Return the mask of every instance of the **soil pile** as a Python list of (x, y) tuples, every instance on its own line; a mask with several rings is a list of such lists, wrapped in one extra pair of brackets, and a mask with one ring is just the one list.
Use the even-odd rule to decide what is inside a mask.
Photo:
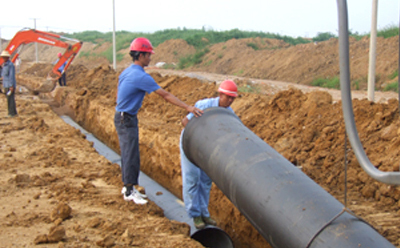
[[(323, 42), (303, 44), (292, 46), (280, 40), (261, 38), (250, 38), (248, 39), (234, 39), (207, 47), (207, 51), (201, 59), (201, 63), (186, 69), (188, 71), (198, 71), (228, 75), (234, 75), (248, 78), (265, 79), (287, 82), (304, 85), (310, 85), (315, 79), (331, 79), (339, 76), (339, 52), (338, 39), (334, 38)], [(397, 81), (398, 57), (398, 36), (385, 39), (378, 36), (376, 51), (376, 89), (382, 90), (386, 85)], [(369, 62), (369, 50), (370, 42), (369, 38), (365, 37), (358, 41), (350, 36), (350, 64), (352, 88), (356, 90), (363, 90), (367, 88)], [(178, 63), (180, 59), (196, 55), (196, 49), (185, 41), (180, 39), (166, 41), (156, 47), (151, 64), (152, 67), (159, 62), (165, 62), (169, 66)], [(111, 43), (105, 42), (100, 45), (84, 42), (79, 56), (74, 60), (73, 64), (81, 64), (90, 69), (108, 62), (103, 54), (108, 49), (113, 48)], [(38, 44), (39, 61), (46, 63), (52, 63), (57, 59), (56, 54), (63, 51), (59, 48)], [(125, 48), (116, 52), (124, 56), (118, 63), (118, 72), (128, 66), (132, 61), (129, 55), (129, 43)], [(20, 56), (23, 62), (28, 63), (35, 60), (35, 50), (34, 45), (30, 43)]]
[[(146, 216), (161, 215), (153, 204), (141, 207), (123, 202), (119, 192), (121, 185), (118, 166), (102, 160), (93, 166), (94, 161), (99, 161), (92, 148), (85, 148), (85, 141), (75, 129), (75, 136), (59, 123), (51, 123), (57, 119), (45, 104), (36, 103), (20, 93), (17, 97), (17, 107), (21, 113), (19, 119), (2, 119), (3, 123), (0, 127), (7, 140), (16, 140), (14, 144), (1, 150), (3, 157), (9, 159), (1, 167), (6, 175), (3, 179), (7, 188), (0, 192), (9, 198), (3, 203), (11, 202), (14, 195), (23, 194), (24, 190), (12, 184), (16, 167), (30, 178), (48, 172), (59, 177), (62, 182), (73, 188), (72, 182), (78, 181), (82, 190), (70, 189), (75, 195), (56, 199), (55, 205), (62, 201), (72, 208), (72, 218), (66, 221), (79, 221), (79, 227), (87, 228), (83, 212), (74, 215), (75, 196), (90, 202), (80, 208), (93, 218), (97, 216), (103, 220), (120, 220), (126, 216), (121, 210), (134, 208), (134, 212)], [(344, 200), (345, 131), (340, 101), (322, 89), (302, 91), (294, 87), (275, 92), (270, 89), (279, 89), (270, 80), (251, 94), (244, 89), (255, 86), (248, 80), (235, 78), (242, 92), (231, 106), (246, 126), (340, 201)], [(74, 63), (67, 72), (67, 87), (57, 87), (51, 94), (40, 96), (55, 98), (54, 110), (71, 116), (81, 125), (118, 152), (118, 139), (113, 122), (117, 80), (119, 73), (114, 71), (106, 64), (90, 68)], [(181, 174), (179, 152), (179, 137), (182, 129), (180, 121), (186, 114), (183, 110), (168, 103), (155, 94), (146, 95), (139, 117), (142, 170), (177, 196), (181, 197)], [(400, 247), (399, 223), (400, 194), (398, 186), (389, 186), (372, 180), (360, 167), (349, 144), (347, 150), (347, 207), (369, 222), (396, 247)], [(355, 119), (360, 138), (371, 161), (378, 169), (385, 171), (398, 171), (400, 162), (399, 137), (400, 129), (398, 99), (388, 99), (383, 103), (375, 103), (360, 99), (354, 101)], [(219, 224), (233, 239), (236, 247), (270, 247), (267, 243), (214, 184), (210, 199), (210, 211)], [(257, 54), (270, 52), (269, 56), (276, 58), (275, 64), (286, 77), (292, 76), (287, 70), (291, 69), (293, 74), (313, 76), (318, 73), (309, 68), (320, 62), (310, 60), (309, 66), (303, 66), (295, 60), (295, 55), (306, 59), (307, 55), (319, 54), (321, 58), (332, 56), (332, 65), (320, 66), (322, 74), (337, 65), (333, 47), (338, 45), (334, 39), (323, 43), (296, 46), (299, 51), (294, 50), (278, 60), (278, 53), (291, 47), (271, 51), (263, 50)], [(193, 104), (199, 99), (215, 96), (218, 80), (165, 74), (160, 71), (150, 73), (161, 86), (189, 104)], [(94, 233), (104, 238), (72, 239), (79, 234), (74, 228), (72, 238), (67, 226), (64, 244), (68, 246), (76, 243), (92, 245), (94, 240), (122, 242), (123, 233), (131, 227), (124, 226), (125, 229), (107, 234), (96, 229)], [(241, 51), (254, 48), (245, 45), (248, 41), (238, 44), (231, 41), (217, 51), (238, 47), (236, 57), (231, 56), (229, 60), (240, 60)], [(136, 242), (155, 241), (154, 247), (174, 247), (165, 245), (167, 241), (149, 235), (136, 237)], [(35, 123), (34, 133), (43, 130), (43, 138), (38, 139), (38, 143), (32, 143), (36, 139), (25, 133), (28, 128), (23, 125), (29, 118), (29, 123)], [(13, 159), (18, 154), (20, 143), (27, 147), (25, 152), (39, 154), (38, 161), (26, 155)], [(136, 222), (136, 226), (147, 228), (147, 222), (129, 212), (129, 218)], [(64, 195), (69, 188), (65, 186), (58, 194), (43, 185), (42, 194)], [(11, 212), (11, 205), (3, 212), (11, 216), (24, 214), (23, 210)], [(26, 215), (24, 220), (33, 225), (45, 225), (46, 221), (33, 222)], [(12, 225), (2, 225), (8, 233), (17, 233)], [(114, 210), (105, 212), (108, 216), (102, 216), (102, 204)], [(39, 74), (41, 69), (47, 70), (47, 64), (32, 70)], [(50, 224), (38, 234), (49, 234)], [(320, 47), (322, 49), (304, 52), (305, 48)], [(31, 114), (46, 115), (41, 121), (39, 117), (32, 118)], [(32, 206), (29, 202), (19, 206), (23, 209)], [(42, 142), (44, 147), (57, 146), (53, 149), (40, 149)], [(95, 187), (88, 186), (93, 194), (84, 187), (91, 182)], [(46, 166), (46, 162), (59, 164), (59, 166)], [(332, 48), (332, 54), (326, 51), (324, 46)], [(43, 203), (46, 208), (51, 209), (51, 203)], [(177, 247), (194, 247), (192, 243)], [(35, 235), (28, 233), (31, 243)], [(4, 214), (2, 223), (9, 223)], [(183, 242), (188, 241), (186, 236), (180, 236)], [(229, 72), (239, 69), (233, 65)], [(106, 223), (107, 228), (116, 222)], [(40, 105), (39, 110), (30, 106)], [(27, 76), (33, 71), (25, 70)], [(151, 233), (151, 229), (145, 229), (147, 234)], [(101, 191), (101, 186), (110, 189)], [(178, 235), (184, 235), (181, 228)], [(302, 67), (304, 71), (294, 70)], [(384, 59), (391, 60), (392, 55)], [(63, 148), (70, 144), (72, 148)], [(315, 59), (319, 56), (308, 56)], [(72, 171), (64, 171), (71, 167)]]
[[(253, 39), (233, 39), (226, 42), (216, 44), (211, 46), (203, 58), (201, 63), (187, 70), (205, 71), (218, 74), (233, 75), (251, 78), (275, 80), (305, 85), (310, 85), (314, 80), (339, 77), (339, 52), (338, 39), (333, 38), (327, 41), (315, 43), (302, 44), (291, 46), (282, 41), (271, 39), (251, 38)], [(394, 74), (398, 66), (398, 36), (390, 38), (377, 38), (376, 59), (376, 88), (381, 89), (389, 83), (397, 82), (397, 78)], [(352, 89), (365, 90), (367, 86), (369, 62), (369, 48), (370, 42), (368, 36), (358, 41), (350, 37), (350, 62)], [(170, 61), (162, 60), (164, 56), (168, 58), (177, 52), (176, 45), (178, 41), (173, 42), (169, 41), (159, 45), (154, 51), (163, 51), (153, 60), (154, 64), (159, 61)]]
[[(143, 207), (123, 201), (119, 192), (122, 186), (120, 182), (120, 167), (116, 164), (112, 164), (96, 152), (92, 145), (80, 131), (68, 125), (54, 113), (47, 103), (25, 94), (18, 94), (17, 99), (18, 117), (8, 119), (5, 107), (0, 110), (0, 129), (2, 134), (0, 138), (0, 171), (1, 175), (0, 198), (2, 209), (0, 216), (0, 227), (1, 247), (34, 247), (39, 244), (43, 244), (47, 247), (126, 247), (130, 246), (145, 247), (184, 247), (201, 248), (200, 244), (188, 237), (189, 228), (187, 224), (170, 221), (163, 217), (163, 211), (152, 202)], [(0, 99), (2, 106), (7, 105), (3, 95)]]

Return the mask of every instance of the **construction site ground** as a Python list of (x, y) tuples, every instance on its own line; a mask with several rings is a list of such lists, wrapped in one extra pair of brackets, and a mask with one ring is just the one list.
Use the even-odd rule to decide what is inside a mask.
[[(120, 193), (122, 185), (119, 166), (99, 155), (81, 132), (65, 123), (58, 115), (67, 115), (114, 150), (119, 153), (118, 139), (113, 122), (118, 75), (130, 63), (129, 56), (119, 62), (117, 72), (102, 58), (78, 57), (67, 71), (67, 87), (58, 87), (50, 93), (34, 94), (18, 86), (16, 98), (18, 117), (8, 118), (5, 95), (0, 96), (0, 172), (0, 227), (1, 247), (203, 247), (197, 242), (189, 238), (189, 225), (166, 219), (162, 210), (152, 202), (142, 206), (124, 201)], [(345, 200), (345, 154), (347, 158), (347, 207), (368, 222), (395, 246), (400, 248), (400, 187), (376, 182), (362, 170), (348, 142), (346, 147), (340, 91), (310, 87), (311, 78), (332, 77), (339, 74), (338, 45), (334, 39), (316, 44), (290, 46), (275, 40), (255, 40), (250, 42), (276, 48), (256, 51), (246, 45), (247, 40), (233, 40), (212, 46), (202, 64), (184, 71), (160, 69), (154, 66), (156, 62), (177, 63), (180, 56), (194, 53), (193, 48), (180, 40), (167, 41), (156, 48), (151, 65), (147, 70), (161, 86), (189, 104), (193, 104), (199, 99), (216, 96), (217, 84), (227, 78), (235, 80), (239, 86), (240, 94), (231, 107), (246, 126), (341, 202)], [(182, 187), (179, 148), (179, 138), (182, 127), (180, 121), (188, 113), (166, 102), (155, 93), (146, 96), (139, 114), (141, 170), (181, 199)], [(353, 90), (355, 120), (361, 141), (371, 162), (381, 171), (400, 171), (400, 129), (398, 96), (393, 92), (375, 92), (376, 102), (367, 101), (365, 84), (361, 83), (359, 90)], [(229, 234), (237, 248), (252, 248), (271, 247), (266, 241), (214, 184), (211, 191), (209, 210), (219, 226)], [(21, 85), (45, 79), (58, 50), (39, 46), (41, 63), (34, 63), (34, 46), (21, 53), (22, 65), (16, 81)], [(398, 79), (389, 77), (398, 67), (398, 37), (378, 40), (377, 85), (384, 85)], [(368, 39), (351, 42), (352, 79), (364, 79), (368, 73)], [(85, 43), (83, 49), (104, 50), (111, 44), (95, 45)]]

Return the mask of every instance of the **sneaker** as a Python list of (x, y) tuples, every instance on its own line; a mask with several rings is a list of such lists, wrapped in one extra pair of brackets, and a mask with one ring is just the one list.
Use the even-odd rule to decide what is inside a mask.
[(136, 204), (141, 205), (147, 204), (148, 202), (147, 200), (142, 198), (138, 193), (137, 191), (133, 190), (130, 195), (123, 194), (123, 196), (125, 201), (132, 201)]
[(205, 222), (204, 224), (203, 220), (201, 216), (197, 217), (195, 217), (193, 218), (194, 226), (198, 229), (203, 229), (205, 226)]
[(210, 217), (202, 217), (203, 220), (205, 224), (210, 225), (216, 226), (217, 224), (215, 220)]
[[(134, 192), (135, 190), (137, 194), (141, 196), (141, 197), (146, 199), (147, 198), (148, 198), (146, 194), (143, 194), (139, 192), (139, 191), (134, 188)], [(124, 186), (121, 191), (121, 194), (125, 194), (126, 190), (126, 187)]]

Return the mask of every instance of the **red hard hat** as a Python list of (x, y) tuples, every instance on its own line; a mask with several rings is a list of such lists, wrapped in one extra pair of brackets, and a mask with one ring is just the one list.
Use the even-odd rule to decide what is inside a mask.
[(130, 46), (130, 51), (133, 51), (146, 52), (154, 54), (153, 47), (151, 43), (148, 39), (141, 37), (140, 37), (133, 40)]
[(230, 80), (226, 80), (222, 82), (219, 87), (218, 92), (225, 94), (229, 96), (236, 97), (238, 96), (237, 90), (237, 86), (234, 81)]
[(58, 53), (58, 57), (61, 57), (62, 55), (62, 53)]

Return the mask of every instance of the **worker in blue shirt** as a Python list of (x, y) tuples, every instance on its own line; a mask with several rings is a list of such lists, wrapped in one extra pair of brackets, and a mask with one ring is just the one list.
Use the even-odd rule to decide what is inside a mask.
[[(185, 208), (190, 218), (193, 218), (194, 225), (198, 229), (204, 228), (206, 224), (209, 225), (216, 225), (216, 221), (211, 218), (208, 210), (210, 190), (212, 185), (212, 181), (204, 171), (188, 160), (183, 150), (182, 145), (183, 130), (181, 134), (180, 143), (181, 168), (182, 176), (183, 198), (185, 204)], [(218, 91), (220, 97), (204, 99), (196, 102), (195, 107), (204, 110), (211, 107), (223, 107), (233, 112), (232, 108), (230, 107), (237, 95), (237, 86), (232, 80), (225, 80), (220, 85)], [(182, 121), (184, 128), (193, 116), (190, 112)]]
[(203, 111), (193, 106), (189, 106), (170, 93), (161, 88), (149, 74), (144, 71), (144, 67), (148, 66), (151, 60), (151, 54), (155, 53), (149, 39), (140, 37), (133, 40), (130, 46), (130, 54), (133, 59), (133, 64), (124, 70), (119, 76), (116, 112), (114, 118), (114, 122), (118, 135), (121, 154), (121, 161), (122, 179), (124, 186), (121, 191), (123, 195), (124, 200), (128, 201), (132, 201), (138, 204), (145, 204), (149, 201), (146, 200), (147, 196), (139, 192), (135, 187), (138, 183), (138, 179), (140, 170), (140, 164), (138, 124), (137, 114), (142, 105), (145, 94), (149, 94), (155, 92), (169, 102), (186, 110), (196, 116), (201, 116)]
[[(66, 86), (66, 71), (65, 73), (64, 69), (67, 63), (67, 61), (66, 61), (57, 69), (61, 74), (60, 78), (58, 80), (60, 86)], [(62, 55), (62, 53), (58, 53), (58, 58), (55, 63), (55, 64), (61, 59)]]
[(1, 74), (3, 85), (7, 99), (8, 109), (8, 116), (11, 117), (17, 116), (17, 113), (15, 99), (16, 82), (15, 71), (15, 67), (13, 63), (11, 62), (10, 58), (10, 54), (8, 51), (4, 50), (0, 55), (3, 59), (4, 62), (3, 67)]

